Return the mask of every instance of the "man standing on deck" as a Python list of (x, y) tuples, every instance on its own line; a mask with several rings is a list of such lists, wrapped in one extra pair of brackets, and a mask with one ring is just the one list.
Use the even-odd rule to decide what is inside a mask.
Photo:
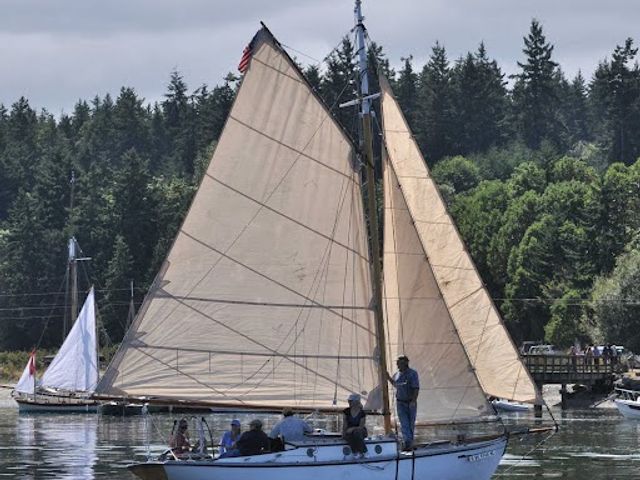
[(403, 440), (403, 450), (411, 450), (413, 444), (417, 409), (417, 400), (419, 392), (419, 377), (417, 372), (413, 369), (409, 368), (409, 360), (407, 356), (403, 355), (397, 358), (398, 372), (392, 377), (388, 376), (388, 379), (396, 389), (396, 396), (397, 412), (400, 423)]

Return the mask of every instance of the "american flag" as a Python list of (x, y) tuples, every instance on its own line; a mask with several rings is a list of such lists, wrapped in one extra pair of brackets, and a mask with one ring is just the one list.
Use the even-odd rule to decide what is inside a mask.
[(240, 73), (244, 74), (248, 68), (253, 51), (255, 40), (255, 36), (252, 40), (245, 48), (238, 66)]

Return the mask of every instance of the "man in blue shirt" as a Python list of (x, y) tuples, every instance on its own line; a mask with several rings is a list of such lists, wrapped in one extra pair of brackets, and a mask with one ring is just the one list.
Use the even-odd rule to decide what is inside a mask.
[(398, 371), (393, 377), (389, 377), (389, 380), (396, 389), (396, 395), (397, 413), (401, 426), (401, 430), (404, 444), (403, 450), (411, 450), (413, 444), (417, 409), (417, 399), (419, 392), (419, 380), (418, 373), (413, 369), (409, 368), (409, 360), (407, 356), (403, 355), (397, 358)]
[(281, 437), (285, 440), (283, 441), (295, 442), (305, 440), (305, 433), (310, 433), (314, 430), (303, 420), (294, 416), (292, 409), (286, 407), (283, 411), (283, 419), (274, 426), (269, 436), (272, 440)]

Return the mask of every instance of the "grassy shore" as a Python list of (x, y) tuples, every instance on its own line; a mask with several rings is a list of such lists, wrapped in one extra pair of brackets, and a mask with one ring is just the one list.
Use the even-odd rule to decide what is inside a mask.
[[(0, 351), (0, 384), (12, 384), (18, 381), (27, 363), (30, 351)], [(101, 369), (106, 366), (113, 356), (117, 349), (118, 345), (115, 345), (101, 349)], [(38, 377), (44, 372), (44, 366), (43, 359), (47, 356), (51, 357), (57, 350), (38, 350), (37, 355), (37, 361)]]
[(0, 351), (0, 383), (15, 383), (20, 377), (25, 367), (29, 357), (29, 352), (23, 351)]

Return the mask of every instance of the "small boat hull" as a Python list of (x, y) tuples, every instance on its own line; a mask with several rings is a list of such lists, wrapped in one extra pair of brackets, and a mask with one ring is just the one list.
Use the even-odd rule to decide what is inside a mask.
[(520, 403), (507, 401), (503, 400), (495, 400), (491, 402), (495, 408), (502, 411), (513, 412), (524, 412), (529, 411), (530, 407), (529, 405)]
[(95, 401), (83, 398), (48, 395), (38, 395), (36, 398), (23, 396), (13, 396), (18, 406), (20, 413), (96, 413), (100, 405)]
[(448, 442), (423, 446), (412, 452), (399, 452), (395, 441), (367, 442), (369, 452), (366, 458), (358, 459), (345, 452), (346, 445), (301, 445), (294, 449), (283, 452), (246, 457), (229, 458), (213, 460), (174, 460), (131, 465), (129, 470), (143, 480), (154, 478), (172, 480), (282, 480), (306, 478), (329, 479), (336, 478), (354, 480), (410, 480), (427, 479), (450, 480), (489, 480), (494, 473), (505, 450), (507, 442), (506, 437), (502, 436), (494, 439), (457, 445)]
[(640, 402), (635, 400), (615, 399), (614, 402), (619, 411), (624, 417), (629, 418), (636, 419), (640, 419)]

